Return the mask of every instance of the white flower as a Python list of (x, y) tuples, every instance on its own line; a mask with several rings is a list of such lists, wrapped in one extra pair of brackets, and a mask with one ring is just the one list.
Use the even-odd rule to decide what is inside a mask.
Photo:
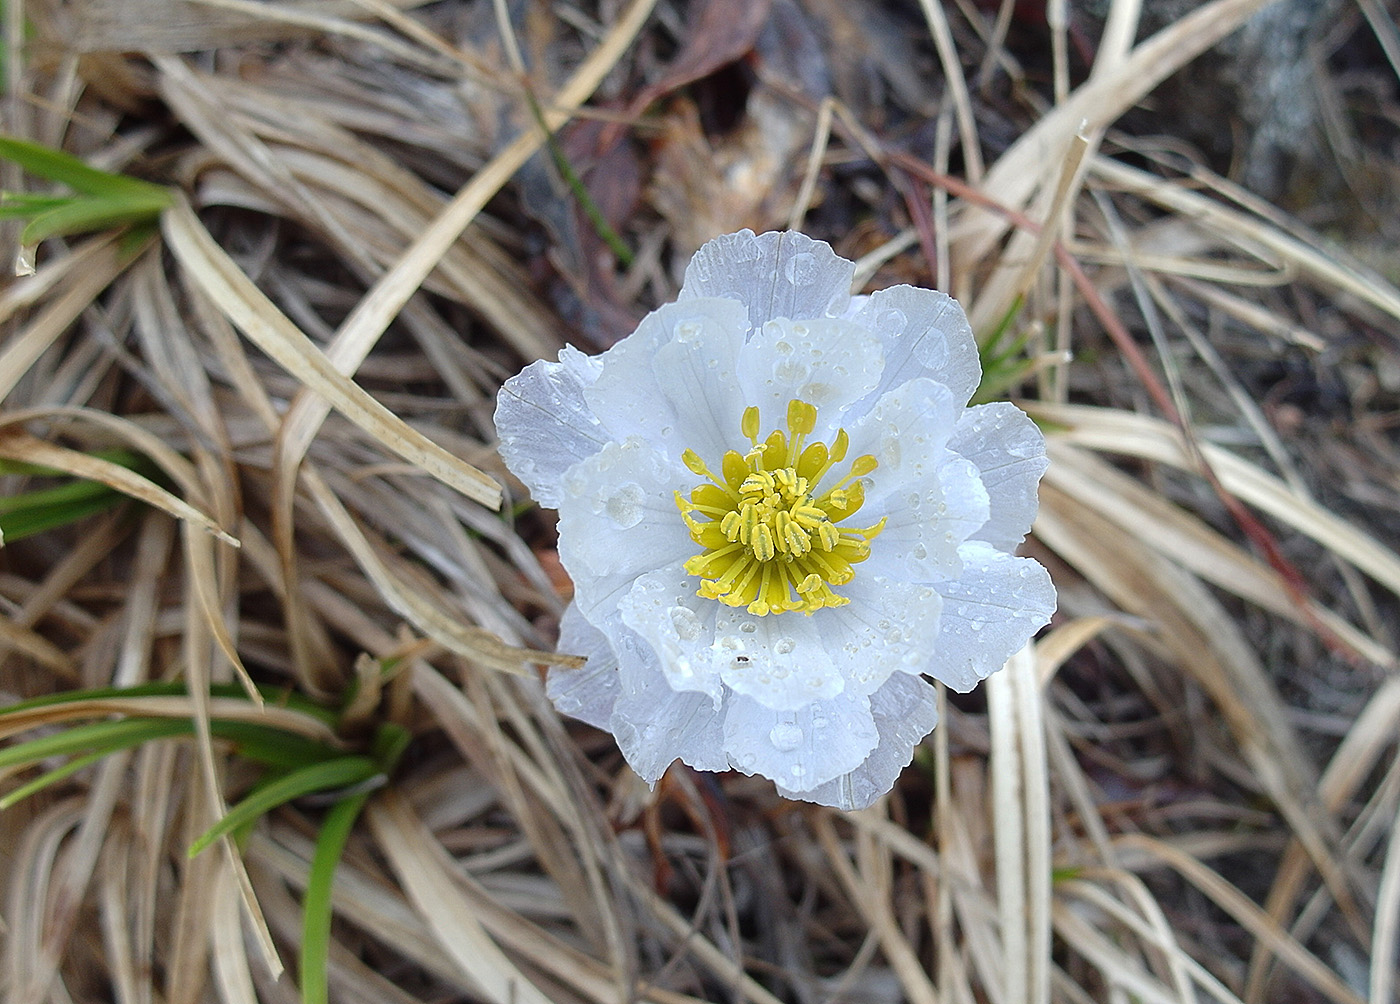
[(559, 648), (589, 657), (585, 668), (551, 670), (547, 689), (558, 709), (613, 733), (630, 765), (651, 784), (678, 758), (698, 769), (763, 774), (785, 795), (845, 808), (862, 808), (890, 789), (918, 743), (936, 724), (934, 690), (924, 675), (964, 692), (997, 668), (1051, 618), (1056, 594), (1043, 567), (1012, 553), (1031, 526), (1046, 460), (1042, 435), (1009, 403), (966, 407), (981, 377), (976, 346), (962, 308), (942, 293), (902, 285), (852, 299), (852, 264), (803, 234), (741, 232), (710, 241), (691, 260), (678, 300), (648, 315), (633, 334), (596, 358), (566, 347), (556, 362), (536, 362), (503, 386), (495, 417), (503, 459), (542, 505), (559, 509), (559, 551), (577, 590), (563, 620)]

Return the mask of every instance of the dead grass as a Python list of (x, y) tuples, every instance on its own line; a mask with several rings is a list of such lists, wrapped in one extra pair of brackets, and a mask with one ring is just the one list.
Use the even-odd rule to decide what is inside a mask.
[[(1114, 132), (1121, 116), (1265, 5), (1265, 0), (1216, 0), (1139, 40), (1140, 3), (1113, 0), (1084, 72), (1067, 3), (1047, 2), (1048, 77), (1018, 63), (1012, 6), (924, 3), (902, 20), (889, 4), (772, 3), (767, 35), (742, 0), (713, 0), (705, 19), (663, 0), (546, 5), (368, 0), (270, 5), (227, 0), (8, 3), (6, 130), (180, 189), (158, 237), (134, 248), (102, 235), (45, 244), (33, 273), (0, 287), (0, 456), (96, 479), (141, 502), (6, 546), (0, 576), (0, 687), (6, 699), (183, 678), (189, 698), (118, 697), (9, 716), (3, 734), (32, 738), (76, 717), (187, 715), (197, 735), (114, 754), (0, 814), (5, 990), (9, 1001), (294, 1001), (300, 909), (323, 807), (311, 800), (276, 809), (238, 844), (190, 860), (184, 851), (253, 777), (210, 731), (211, 716), (237, 715), (355, 747), (376, 721), (401, 724), (415, 739), (392, 782), (371, 796), (335, 877), (329, 977), (333, 1001), (585, 1001), (1236, 1002), (1392, 1000), (1400, 909), (1396, 504), (1400, 293), (1390, 281), (1160, 138)], [(1053, 626), (972, 699), (957, 699), (890, 799), (850, 816), (778, 800), (766, 784), (675, 770), (649, 793), (602, 736), (556, 717), (537, 684), (567, 591), (544, 517), (527, 509), (492, 451), (492, 396), (505, 376), (570, 339), (598, 348), (674, 290), (675, 264), (715, 231), (804, 220), (876, 284), (935, 281), (961, 297), (982, 332), (1010, 314), (1037, 364), (1020, 391), (1050, 433), (1052, 459), (1031, 550), (1054, 570), (1062, 607)], [(529, 98), (636, 259), (619, 267), (548, 164)], [(352, 705), (336, 737), (314, 716), (208, 692), (230, 680)], [(1364, 0), (1363, 19), (1392, 60), (1396, 30), (1383, 4)], [(91, 455), (117, 445), (151, 458), (151, 477)], [(40, 483), (9, 475), (10, 494)]]

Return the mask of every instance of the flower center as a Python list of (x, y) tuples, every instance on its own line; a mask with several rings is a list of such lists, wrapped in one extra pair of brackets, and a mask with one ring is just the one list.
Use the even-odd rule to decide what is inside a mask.
[(863, 477), (875, 469), (877, 462), (871, 454), (856, 458), (847, 477), (814, 499), (812, 492), (834, 465), (844, 460), (850, 440), (843, 428), (830, 445), (804, 442), (815, 426), (817, 412), (814, 405), (795, 399), (788, 404), (787, 433), (775, 430), (761, 443), (758, 438), (759, 408), (747, 407), (740, 427), (753, 446), (744, 454), (731, 450), (722, 457), (721, 476), (716, 477), (694, 451), (686, 450), (682, 459), (692, 472), (709, 480), (693, 489), (688, 500), (677, 491), (674, 498), (693, 540), (705, 549), (684, 564), (685, 571), (702, 579), (698, 594), (759, 615), (799, 610), (808, 615), (821, 608), (845, 605), (850, 601), (830, 589), (852, 581), (855, 565), (869, 557), (871, 540), (884, 530), (885, 520), (864, 528), (844, 528), (838, 525), (856, 513), (864, 503)]

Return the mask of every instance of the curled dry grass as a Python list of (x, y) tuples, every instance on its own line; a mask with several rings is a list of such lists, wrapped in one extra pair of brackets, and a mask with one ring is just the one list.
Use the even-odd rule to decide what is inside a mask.
[[(184, 678), (191, 694), (159, 708), (196, 721), (196, 740), (118, 752), (2, 814), (6, 992), (11, 1001), (294, 1000), (283, 959), (294, 958), (320, 806), (279, 808), (236, 846), (190, 859), (183, 851), (250, 779), (211, 730), (210, 682), (260, 681), (335, 703), (355, 688), (338, 742), (372, 720), (400, 723), (418, 740), (390, 785), (371, 796), (335, 877), (329, 977), (332, 1000), (645, 1001), (1390, 1001), (1400, 890), (1395, 737), (1400, 704), (1393, 630), (1400, 566), (1395, 550), (1319, 495), (1322, 465), (1281, 438), (1238, 372), (1253, 352), (1326, 353), (1339, 323), (1396, 343), (1400, 291), (1195, 164), (1127, 160), (1113, 124), (1168, 76), (1266, 5), (1260, 0), (1217, 0), (1136, 44), (1139, 4), (1114, 0), (1087, 80), (1071, 88), (1064, 4), (1048, 3), (1055, 98), (1002, 150), (979, 141), (987, 78), (1018, 70), (1003, 47), (1005, 16), (979, 38), (961, 7), (919, 4), (948, 83), (932, 161), (912, 159), (836, 100), (810, 105), (760, 68), (747, 125), (708, 146), (681, 102), (642, 127), (660, 147), (648, 213), (627, 232), (638, 258), (610, 290), (586, 261), (595, 245), (567, 212), (539, 209), (584, 328), (673, 289), (659, 251), (699, 233), (802, 219), (815, 195), (840, 183), (822, 169), (866, 157), (902, 197), (908, 229), (847, 237), (865, 279), (895, 281), (928, 265), (987, 331), (1011, 311), (1036, 360), (1033, 412), (1050, 431), (1052, 462), (1032, 549), (1054, 569), (1063, 605), (1054, 627), (986, 683), (985, 704), (956, 700), (890, 800), (850, 816), (778, 801), (762, 784), (675, 771), (651, 794), (621, 764), (606, 738), (563, 723), (542, 699), (531, 664), (548, 660), (562, 583), (539, 521), (504, 505), (490, 419), (495, 388), (526, 360), (553, 353), (568, 330), (513, 226), (539, 190), (541, 133), (516, 70), (528, 52), (544, 122), (630, 126), (624, 82), (649, 73), (652, 97), (714, 70), (698, 43), (666, 67), (650, 34), (682, 23), (656, 0), (492, 21), (506, 5), (461, 5), (471, 15), (377, 1), (321, 5), (27, 4), (39, 35), (24, 51), (9, 31), (8, 130), (108, 167), (161, 176), (184, 194), (140, 247), (102, 235), (46, 245), (35, 271), (0, 290), (1, 456), (92, 478), (145, 503), (6, 546), (0, 684), (10, 697)], [(7, 735), (54, 727), (64, 717), (155, 713), (131, 697), (12, 715)], [(1396, 490), (1383, 438), (1375, 441), (1360, 497)], [(147, 477), (91, 455), (113, 445), (140, 451), (160, 472)], [(316, 732), (289, 710), (238, 702), (241, 715)], [(1371, 2), (1361, 8), (1386, 47), (1394, 30)], [(963, 145), (961, 179), (947, 173), (954, 135)], [(140, 58), (105, 50), (115, 31)]]

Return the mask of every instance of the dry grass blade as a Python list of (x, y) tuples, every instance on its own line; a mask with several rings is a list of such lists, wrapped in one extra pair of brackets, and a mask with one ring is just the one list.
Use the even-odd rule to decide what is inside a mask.
[(367, 806), (367, 817), (378, 844), (391, 863), (412, 902), (419, 909), (440, 946), (448, 952), (477, 990), (498, 1004), (550, 1004), (549, 1000), (505, 955), (485, 931), (467, 902), (456, 892), (442, 850), (402, 800), (390, 793), (382, 796)]
[(1138, 835), (1126, 835), (1116, 839), (1119, 848), (1143, 851), (1168, 863), (1260, 939), (1326, 997), (1341, 1004), (1364, 1004), (1363, 999), (1332, 971), (1305, 949), (1246, 897), (1192, 857), (1161, 841)]
[[(8, 399), (15, 387), (46, 350), (67, 331), (75, 320), (126, 266), (130, 259), (119, 250), (113, 238), (98, 238), (90, 241), (66, 257), (45, 265), (40, 273), (6, 291), (0, 303), (0, 323), (5, 320), (30, 297), (47, 299), (42, 309), (22, 331), (9, 337), (4, 350), (0, 352), (0, 402)], [(63, 290), (57, 296), (44, 297), (51, 285)]]
[(186, 202), (182, 202), (163, 216), (163, 228), (167, 241), (194, 284), (198, 285), (259, 348), (331, 403), (346, 416), (401, 457), (466, 496), (494, 509), (500, 506), (500, 488), (491, 478), (450, 454), (399, 419), (336, 370), (316, 347), (265, 297), (210, 236)]
[[(228, 544), (238, 547), (238, 541), (217, 525), (214, 520), (188, 503), (126, 467), (99, 457), (54, 445), (12, 428), (0, 432), (0, 458), (37, 465), (105, 484), (113, 489), (168, 513), (176, 518), (191, 523)], [(49, 410), (13, 413), (0, 419), (0, 429), (50, 416), (80, 416), (81, 411)], [(102, 421), (107, 417), (91, 412), (87, 417)]]
[[(801, 2), (625, 0), (499, 1), (27, 0), (5, 6), (6, 133), (179, 192), (157, 249), (106, 235), (38, 246), (35, 275), (0, 284), (0, 455), (113, 486), (144, 503), (6, 540), (0, 576), (0, 695), (51, 699), (0, 715), (7, 747), (89, 725), (179, 733), (97, 763), (80, 758), (0, 772), (0, 794), (48, 780), (1, 816), (4, 992), (24, 1004), (288, 1002), (299, 995), (278, 961), (325, 919), (327, 1004), (417, 1004), (458, 999), (573, 1004), (816, 1004), (900, 1000), (962, 1004), (1233, 1004), (1393, 997), (1400, 891), (1397, 639), (1400, 557), (1394, 544), (1399, 297), (1389, 263), (1400, 114), (1394, 26), (1374, 0), (1337, 4), (1330, 22), (1297, 0)], [(558, 717), (538, 680), (541, 665), (583, 662), (549, 652), (571, 594), (552, 516), (526, 504), (494, 513), (503, 497), (491, 409), (503, 379), (567, 340), (603, 347), (677, 292), (687, 250), (722, 229), (778, 229), (786, 219), (859, 261), (860, 292), (928, 282), (961, 294), (988, 346), (984, 393), (1025, 393), (1050, 440), (1039, 522), (1024, 551), (1052, 569), (1061, 607), (1049, 629), (971, 695), (937, 689), (940, 725), (875, 809), (843, 814), (781, 800), (761, 778), (674, 770), (648, 790), (607, 735)], [(187, 859), (190, 842), (279, 769), (228, 736), (269, 731), (384, 760), (327, 888), (319, 838), (349, 818), (315, 797), (279, 805), (219, 852)], [(1309, 163), (1303, 132), (1254, 115), (1295, 113), (1316, 90), (1339, 166)], [(1281, 90), (1250, 49), (1293, 45), (1295, 16), (1312, 24)], [(1269, 136), (1289, 138), (1279, 192), (1254, 189)], [(0, 163), (7, 204), (44, 205), (43, 188)], [(186, 689), (138, 698), (119, 689), (176, 680)], [(101, 457), (138, 453), (136, 475)]]
[[(980, 187), (1013, 210), (1022, 208), (1037, 188), (1051, 180), (1052, 165), (1060, 164), (1074, 136), (1085, 127), (1091, 132), (1106, 127), (1167, 77), (1236, 28), (1272, 0), (1213, 0), (1139, 44), (1127, 57), (1094, 76), (1023, 134), (989, 169)], [(955, 224), (955, 249), (968, 261), (981, 261), (1006, 228), (1003, 217), (970, 208)]]
[[(1205, 443), (1200, 448), (1226, 490), (1310, 537), (1400, 595), (1400, 555), (1312, 501), (1299, 498), (1285, 483), (1225, 450)], [(1177, 428), (1147, 416), (1118, 411), (1072, 406), (1034, 404), (1027, 407), (1038, 417), (1065, 426), (1064, 440), (1105, 452), (1120, 453), (1164, 463), (1193, 472), (1197, 467)]]

